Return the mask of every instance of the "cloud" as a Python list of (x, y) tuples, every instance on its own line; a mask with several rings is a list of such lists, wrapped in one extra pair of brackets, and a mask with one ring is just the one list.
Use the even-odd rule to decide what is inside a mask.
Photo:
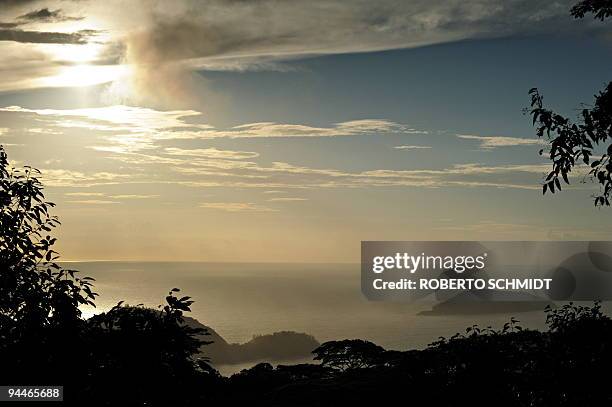
[(383, 133), (398, 133), (425, 134), (426, 132), (413, 129), (404, 125), (387, 120), (373, 119), (357, 120), (337, 123), (329, 127), (316, 127), (304, 125), (275, 123), (271, 122), (253, 123), (236, 126), (227, 131), (211, 131), (202, 133), (203, 138), (212, 137), (247, 138), (270, 137), (320, 137), (351, 136), (364, 134)]
[(106, 195), (104, 193), (96, 192), (71, 192), (64, 195), (69, 196), (76, 196), (87, 197), (98, 196), (102, 196)]
[[(424, 187), (424, 188), (469, 187), (537, 189), (542, 175), (549, 171), (549, 164), (494, 165), (481, 163), (450, 163), (435, 169), (388, 169), (379, 161), (379, 167), (360, 171), (323, 167), (280, 161), (265, 162), (258, 152), (207, 147), (200, 147), (205, 140), (222, 138), (229, 139), (312, 137), (369, 136), (427, 134), (402, 124), (382, 119), (346, 121), (326, 126), (315, 126), (272, 122), (243, 124), (227, 129), (217, 129), (201, 121), (201, 113), (194, 110), (176, 110), (164, 111), (126, 106), (63, 110), (43, 109), (29, 109), (13, 106), (0, 109), (4, 114), (19, 116), (19, 120), (36, 120), (41, 129), (72, 128), (83, 129), (84, 134), (96, 134), (94, 141), (83, 144), (96, 152), (98, 158), (120, 162), (118, 166), (106, 167), (121, 169), (104, 172), (85, 172), (65, 170), (49, 170), (50, 183), (55, 186), (86, 186), (128, 183), (174, 184), (199, 188), (252, 188), (270, 191), (323, 188)], [(401, 145), (407, 149), (425, 146)]]
[(80, 127), (95, 130), (120, 131), (145, 132), (190, 127), (188, 128), (206, 129), (211, 126), (187, 123), (185, 119), (196, 116), (201, 116), (200, 112), (192, 110), (179, 110), (163, 111), (142, 107), (118, 105), (104, 107), (60, 110), (56, 109), (30, 109), (17, 106), (0, 107), (0, 111), (19, 113), (29, 113), (40, 116), (55, 118), (57, 126), (68, 127)]
[(409, 145), (399, 145), (401, 146), (396, 146), (392, 147), (395, 149), (402, 150), (409, 150), (426, 149), (430, 149), (433, 147), (429, 146)]
[(26, 130), (29, 133), (39, 134), (50, 135), (59, 135), (63, 134), (63, 132), (59, 130), (47, 128), (30, 128)]
[(18, 17), (18, 20), (29, 22), (55, 22), (76, 21), (81, 20), (85, 17), (76, 17), (68, 16), (64, 15), (61, 9), (51, 10), (48, 8), (44, 8), (32, 11), (31, 11), (22, 15)]
[[(138, 194), (119, 194), (115, 195), (108, 195), (108, 198), (119, 200), (146, 199), (149, 199), (158, 197), (160, 196), (156, 194), (152, 195)], [(107, 195), (101, 192), (71, 192), (63, 194), (66, 196), (75, 197), (106, 197)], [(93, 203), (110, 202), (106, 200), (95, 200), (85, 200), (89, 203)], [(71, 202), (86, 202), (84, 201), (68, 201)]]
[[(158, 2), (145, 13), (139, 13), (145, 16), (137, 25), (130, 20), (125, 21), (137, 28), (126, 30), (127, 34), (118, 39), (122, 44), (121, 60), (133, 67), (133, 84), (126, 87), (131, 95), (148, 95), (159, 103), (184, 100), (195, 103), (210, 92), (201, 75), (193, 75), (193, 71), (212, 70), (229, 70), (240, 71), (269, 69), (276, 70), (294, 60), (313, 56), (412, 48), (477, 38), (490, 38), (546, 32), (557, 32), (562, 25), (569, 26), (568, 10), (571, 4), (570, 0), (552, 2), (544, 0), (389, 0), (371, 1), (315, 0), (304, 2), (267, 0), (247, 1), (207, 0), (180, 0), (172, 3), (171, 8)], [(200, 99), (195, 96), (199, 91)]]
[(384, 0), (375, 2), (363, 1), (315, 0), (301, 3), (264, 0), (251, 2), (218, 0), (206, 1), (205, 12), (201, 12), (203, 3), (193, 0), (178, 1), (170, 14), (165, 6), (153, 9), (149, 20), (127, 38), (127, 59), (133, 63), (153, 65), (161, 60), (208, 60), (221, 57), (233, 58), (238, 57), (271, 56), (278, 58), (307, 55), (371, 51), (412, 47), (477, 37), (495, 37), (519, 31), (535, 31), (554, 28), (553, 23), (568, 14), (570, 1), (558, 2), (519, 0), (507, 1), (499, 0), (493, 1), (475, 0), (459, 2), (449, 0), (413, 1)]
[(538, 145), (545, 144), (544, 140), (532, 138), (530, 139), (512, 137), (494, 136), (487, 136), (465, 135), (459, 134), (456, 136), (462, 139), (473, 140), (477, 140), (480, 144), (480, 149), (493, 149), (503, 147), (517, 146), (528, 145)]
[(253, 203), (231, 202), (208, 202), (206, 203), (201, 203), (199, 206), (202, 208), (219, 210), (229, 212), (276, 212), (279, 210), (258, 205)]
[[(269, 167), (250, 162), (239, 162), (227, 160), (197, 160), (186, 163), (184, 167), (173, 167), (172, 170), (193, 177), (193, 181), (179, 181), (185, 185), (197, 187), (225, 186), (232, 188), (262, 188), (266, 189), (281, 188), (303, 189), (322, 188), (359, 188), (382, 187), (422, 187), (429, 188), (452, 187), (484, 187), (522, 189), (539, 189), (538, 181), (548, 168), (547, 164), (490, 166), (474, 163), (456, 164), (448, 168), (434, 169), (394, 170), (383, 169), (353, 172), (327, 168), (314, 168), (276, 161)], [(216, 176), (242, 178), (247, 181), (218, 181), (215, 185), (211, 184)], [(261, 181), (250, 181), (257, 178), (264, 179)], [(263, 178), (254, 174), (264, 174)], [(203, 177), (207, 181), (200, 182)]]
[(93, 200), (80, 200), (66, 201), (69, 203), (87, 205), (102, 205), (117, 204), (120, 202), (105, 200), (95, 200), (91, 199)]
[[(134, 152), (155, 148), (155, 142), (161, 140), (201, 140), (223, 138), (235, 139), (248, 138), (330, 137), (372, 135), (408, 134), (423, 135), (426, 131), (415, 129), (407, 125), (383, 119), (366, 119), (347, 121), (333, 124), (327, 127), (298, 124), (267, 122), (242, 124), (228, 129), (218, 129), (206, 124), (195, 122), (203, 116), (198, 110), (170, 110), (164, 111), (148, 108), (120, 105), (114, 105), (105, 107), (61, 110), (55, 109), (30, 109), (17, 106), (1, 107), (0, 111), (24, 115), (29, 114), (37, 116), (56, 128), (80, 128), (108, 132), (108, 139), (112, 146), (91, 146), (98, 151)], [(238, 159), (258, 157), (256, 152), (219, 150), (213, 148), (188, 150), (171, 147), (166, 149), (166, 154), (177, 157), (184, 156), (195, 156), (205, 158), (231, 158)], [(145, 155), (138, 158), (144, 160)]]
[(46, 186), (55, 187), (73, 187), (77, 186), (82, 187), (88, 187), (96, 185), (105, 185), (116, 184), (134, 177), (133, 175), (107, 172), (96, 172), (86, 173), (79, 171), (64, 169), (41, 169), (42, 175), (40, 177)]
[[(207, 0), (181, 0), (166, 2), (148, 0), (91, 2), (53, 2), (33, 11), (23, 10), (31, 2), (14, 0), (1, 2), (0, 19), (20, 19), (3, 23), (1, 38), (6, 41), (70, 44), (79, 44), (90, 40), (85, 31), (48, 33), (16, 30), (19, 22), (43, 23), (62, 22), (80, 28), (95, 28), (105, 38), (96, 38), (106, 50), (98, 56), (115, 64), (130, 64), (133, 68), (133, 78), (125, 90), (123, 85), (114, 86), (110, 94), (127, 98), (147, 93), (152, 97), (157, 93), (160, 104), (166, 97), (189, 98), (191, 91), (210, 92), (204, 80), (192, 72), (204, 69), (212, 70), (287, 69), (286, 61), (316, 55), (364, 52), (417, 47), (476, 38), (485, 38), (557, 31), (563, 26), (586, 30), (592, 29), (589, 23), (575, 28), (567, 16), (571, 1), (521, 0), (430, 0), (391, 0), (369, 1), (315, 0), (303, 2), (267, 0), (247, 1)], [(46, 74), (42, 68), (32, 72), (32, 81)], [(6, 52), (0, 48), (0, 64), (9, 62)], [(81, 15), (94, 23), (91, 27), (81, 25)], [(22, 89), (22, 83), (18, 82), (13, 85)]]
[(255, 152), (224, 150), (220, 150), (215, 148), (197, 149), (193, 149), (189, 150), (177, 148), (166, 148), (165, 153), (170, 155), (183, 156), (188, 156), (218, 159), (242, 159), (255, 158), (259, 156), (259, 154)]
[(17, 27), (23, 23), (13, 22), (8, 23), (6, 22), (0, 22), (0, 29), (12, 29)]
[(270, 202), (288, 202), (301, 201), (305, 201), (309, 200), (307, 198), (291, 197), (284, 197), (280, 198), (272, 198), (267, 200)]
[(29, 31), (18, 29), (0, 29), (0, 41), (9, 41), (21, 43), (54, 44), (85, 44), (89, 42), (91, 38), (98, 34), (93, 30), (83, 30), (71, 33), (55, 32)]
[(123, 194), (121, 195), (110, 195), (110, 198), (117, 199), (129, 199), (127, 200), (136, 199), (150, 199), (159, 197), (159, 195), (155, 194), (148, 195), (142, 194)]
[(0, 0), (0, 7), (7, 8), (11, 8), (17, 6), (21, 6), (29, 3), (33, 3), (38, 1), (40, 0)]
[(544, 173), (551, 168), (549, 163), (536, 164), (501, 165), (494, 166), (475, 163), (467, 163), (465, 164), (455, 164), (451, 170), (448, 171), (460, 174), (488, 174), (501, 173), (514, 172), (537, 173)]

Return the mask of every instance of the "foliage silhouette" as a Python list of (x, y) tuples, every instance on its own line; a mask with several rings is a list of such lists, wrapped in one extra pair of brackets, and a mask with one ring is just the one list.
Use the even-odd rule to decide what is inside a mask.
[(373, 367), (378, 363), (385, 349), (369, 341), (355, 339), (353, 340), (347, 340), (327, 342), (323, 344), (313, 351), (314, 359), (320, 361), (322, 366), (343, 372), (349, 370)]
[(53, 249), (56, 239), (48, 235), (60, 221), (49, 213), (54, 204), (45, 200), (38, 170), (28, 167), (17, 169), (11, 166), (4, 148), (0, 145), (0, 361), (4, 369), (0, 375), (3, 383), (14, 383), (22, 378), (32, 377), (32, 371), (43, 377), (50, 377), (64, 365), (66, 360), (74, 360), (69, 354), (80, 349), (79, 337), (83, 327), (79, 305), (87, 304), (92, 305), (96, 294), (92, 290), (90, 277), (80, 278), (76, 271), (64, 269), (56, 263), (58, 255)]
[(16, 169), (11, 166), (4, 148), (0, 145), (0, 364), (0, 384), (56, 384), (65, 386), (67, 403), (78, 405), (187, 405), (204, 400), (201, 387), (220, 378), (217, 372), (209, 366), (204, 358), (198, 358), (201, 346), (209, 343), (201, 339), (207, 332), (185, 325), (183, 316), (193, 302), (189, 297), (175, 297), (179, 290), (175, 288), (170, 291), (161, 310), (125, 306), (121, 303), (110, 310), (87, 320), (83, 319), (79, 306), (94, 305), (93, 279), (79, 276), (78, 271), (65, 269), (57, 263), (58, 253), (52, 249), (57, 240), (50, 234), (60, 221), (49, 212), (55, 205), (45, 200), (39, 171), (30, 167)]
[(575, 406), (607, 404), (612, 400), (612, 391), (606, 383), (611, 357), (612, 321), (602, 313), (599, 302), (592, 307), (578, 306), (571, 303), (562, 307), (546, 309), (548, 330), (543, 332), (522, 328), (518, 320), (513, 318), (500, 329), (484, 328), (475, 325), (449, 338), (441, 338), (423, 350), (401, 351), (388, 351), (366, 341), (356, 340), (331, 341), (323, 344), (312, 353), (324, 363), (276, 367), (263, 363), (226, 379), (215, 399), (219, 403), (280, 406), (379, 405), (396, 402), (398, 398), (413, 402), (439, 406), (487, 405), (510, 406)]
[(572, 7), (571, 11), (571, 15), (577, 18), (582, 18), (588, 13), (593, 13), (594, 18), (598, 19), (602, 21), (608, 17), (612, 16), (612, 2), (608, 0), (583, 0)]
[[(583, 108), (577, 122), (544, 107), (542, 94), (534, 87), (529, 92), (531, 99), (531, 107), (526, 110), (532, 117), (538, 138), (548, 138), (550, 146), (548, 153), (552, 166), (552, 170), (546, 177), (542, 186), (544, 195), (549, 191), (553, 193), (562, 189), (561, 180), (569, 185), (569, 175), (574, 167), (582, 162), (586, 165), (590, 165), (589, 175), (592, 181), (598, 183), (600, 188), (600, 193), (594, 196), (594, 206), (609, 206), (612, 192), (612, 144), (609, 139), (612, 128), (612, 81), (602, 91), (596, 95), (593, 108)], [(602, 21), (612, 15), (612, 0), (582, 0), (571, 9), (571, 13), (574, 18), (582, 18), (588, 13), (592, 13), (595, 18)], [(598, 156), (602, 156), (593, 161), (592, 156)], [(540, 150), (541, 156), (545, 150)]]
[(55, 204), (45, 201), (42, 184), (37, 177), (40, 172), (33, 168), (16, 169), (10, 166), (4, 147), (0, 146), (0, 266), (3, 272), (0, 278), (0, 330), (4, 331), (8, 329), (27, 330), (50, 326), (63, 326), (78, 323), (81, 314), (78, 306), (84, 304), (94, 305), (93, 300), (96, 294), (91, 291), (91, 278), (80, 278), (76, 276), (77, 271), (64, 269), (55, 262), (59, 255), (52, 248), (57, 240), (47, 234), (60, 223), (57, 217), (50, 215), (49, 210)]
[[(189, 311), (190, 301), (188, 297), (179, 298), (174, 296), (178, 289), (173, 289), (166, 298), (167, 303), (161, 311), (140, 306), (126, 306), (120, 303), (107, 312), (93, 316), (87, 321), (86, 330), (87, 346), (91, 349), (89, 365), (90, 380), (94, 385), (82, 399), (107, 399), (110, 406), (130, 400), (136, 404), (165, 405), (176, 402), (177, 394), (181, 394), (181, 405), (188, 400), (199, 400), (202, 385), (219, 378), (218, 373), (207, 364), (205, 359), (196, 357), (201, 346), (209, 343), (198, 338), (208, 333), (204, 330), (186, 326), (183, 322), (183, 311)], [(112, 386), (113, 391), (109, 398), (108, 386)]]

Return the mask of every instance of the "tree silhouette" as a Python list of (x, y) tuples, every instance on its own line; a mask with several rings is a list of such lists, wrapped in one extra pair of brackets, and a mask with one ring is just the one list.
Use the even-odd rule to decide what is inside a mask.
[(161, 310), (124, 306), (122, 302), (110, 310), (87, 320), (83, 319), (79, 307), (83, 305), (95, 306), (92, 278), (79, 276), (77, 271), (65, 269), (57, 263), (59, 254), (52, 248), (57, 240), (50, 235), (60, 221), (49, 212), (55, 205), (45, 199), (39, 170), (29, 167), (18, 169), (11, 166), (4, 148), (0, 145), (0, 367), (0, 384), (56, 384), (65, 386), (67, 401), (82, 405), (188, 405), (205, 399), (202, 387), (220, 380), (218, 373), (199, 357), (200, 347), (210, 342), (201, 340), (206, 330), (189, 327), (183, 319), (184, 312), (189, 312), (193, 301), (187, 296), (177, 297), (178, 289), (172, 289), (165, 298), (166, 303)]
[[(187, 297), (178, 298), (174, 294), (180, 291), (173, 288), (166, 298), (166, 304), (160, 311), (142, 306), (126, 306), (121, 302), (108, 311), (94, 316), (87, 321), (86, 328), (87, 347), (90, 351), (88, 366), (89, 380), (94, 386), (80, 398), (108, 400), (109, 405), (122, 404), (127, 400), (133, 400), (142, 405), (181, 405), (188, 400), (199, 400), (203, 394), (202, 389), (219, 380), (219, 374), (207, 364), (205, 359), (197, 357), (201, 346), (210, 343), (199, 338), (208, 333), (204, 329), (185, 326), (183, 319), (183, 312), (190, 311), (191, 300)], [(109, 394), (108, 388), (114, 389)]]
[(381, 358), (384, 352), (383, 348), (371, 342), (357, 339), (352, 340), (330, 341), (323, 344), (312, 352), (315, 356), (314, 360), (319, 360), (324, 367), (328, 367), (340, 371), (345, 371), (357, 369), (373, 367), (381, 362)]
[(215, 401), (232, 405), (283, 406), (360, 405), (379, 405), (392, 403), (403, 397), (415, 403), (421, 402), (438, 406), (568, 406), (607, 405), (612, 399), (607, 372), (612, 361), (612, 321), (602, 312), (599, 302), (592, 306), (579, 306), (571, 303), (560, 307), (546, 309), (548, 330), (540, 331), (523, 328), (514, 317), (499, 329), (470, 326), (462, 333), (438, 340), (423, 350), (389, 351), (364, 340), (347, 340), (326, 342), (314, 352), (321, 364), (309, 364), (273, 367), (270, 363), (262, 363), (228, 378)]
[(583, 0), (578, 3), (572, 7), (571, 12), (572, 16), (576, 18), (582, 18), (588, 13), (592, 13), (596, 19), (598, 19), (602, 21), (606, 18), (612, 16), (612, 3), (608, 0)]
[(8, 329), (27, 330), (56, 325), (64, 327), (68, 324), (74, 324), (79, 320), (81, 313), (78, 307), (83, 304), (94, 305), (95, 294), (91, 289), (91, 277), (78, 278), (75, 270), (66, 270), (57, 264), (58, 253), (52, 248), (57, 240), (48, 234), (60, 223), (57, 217), (51, 215), (49, 210), (56, 205), (45, 200), (42, 185), (37, 176), (41, 172), (28, 166), (18, 170), (10, 165), (4, 148), (0, 145), (0, 270), (0, 332)]
[(83, 323), (79, 306), (85, 304), (92, 305), (96, 294), (92, 290), (92, 279), (78, 277), (77, 271), (65, 269), (56, 263), (58, 255), (53, 249), (56, 239), (50, 235), (60, 221), (49, 213), (54, 204), (45, 200), (42, 183), (38, 180), (39, 171), (29, 167), (18, 169), (11, 166), (4, 148), (0, 145), (0, 362), (3, 367), (0, 376), (1, 383), (29, 382), (33, 380), (37, 382), (58, 383), (62, 381), (79, 381), (83, 371), (67, 362), (79, 361), (86, 354), (81, 337)]
[[(552, 165), (552, 169), (545, 179), (542, 187), (544, 194), (549, 191), (553, 193), (561, 190), (561, 178), (566, 184), (570, 183), (568, 176), (574, 167), (582, 163), (591, 167), (588, 173), (593, 182), (598, 183), (600, 188), (600, 193), (594, 196), (594, 205), (599, 206), (609, 206), (612, 192), (612, 144), (609, 139), (612, 135), (612, 81), (595, 98), (593, 108), (584, 108), (576, 122), (553, 111), (544, 107), (542, 94), (534, 87), (529, 92), (531, 99), (531, 108), (527, 111), (532, 117), (538, 138), (548, 138), (550, 146), (548, 153)], [(575, 5), (571, 10), (571, 15), (575, 18), (582, 18), (588, 13), (592, 13), (596, 19), (603, 20), (612, 16), (612, 0), (583, 0)], [(592, 157), (600, 155), (602, 155), (593, 161)], [(542, 155), (544, 150), (539, 150)]]

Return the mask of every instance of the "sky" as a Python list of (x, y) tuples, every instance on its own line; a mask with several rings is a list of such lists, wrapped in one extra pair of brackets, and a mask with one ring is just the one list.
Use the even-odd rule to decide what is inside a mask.
[(57, 203), (59, 250), (65, 260), (293, 262), (358, 262), (361, 240), (567, 240), (608, 239), (612, 224), (606, 209), (593, 208), (591, 196), (598, 188), (585, 181), (585, 168), (575, 170), (572, 186), (555, 196), (541, 195), (542, 177), (551, 166), (538, 152), (547, 144), (535, 137), (530, 118), (522, 112), (529, 102), (528, 89), (539, 87), (547, 105), (573, 118), (611, 78), (612, 44), (608, 23), (570, 18), (568, 1), (452, 1), (297, 1), (245, 0), (179, 1), (0, 0), (0, 140), (15, 165), (31, 165), (42, 170), (48, 198)]

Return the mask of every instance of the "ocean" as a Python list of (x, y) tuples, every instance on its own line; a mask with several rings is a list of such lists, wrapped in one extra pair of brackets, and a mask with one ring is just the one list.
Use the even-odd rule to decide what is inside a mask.
[(419, 348), (427, 345), (440, 336), (449, 336), (474, 324), (500, 326), (513, 315), (530, 327), (543, 327), (545, 317), (542, 311), (517, 314), (424, 316), (417, 313), (431, 309), (431, 303), (375, 302), (369, 301), (362, 295), (360, 287), (360, 270), (358, 264), (300, 264), (157, 262), (75, 262), (63, 265), (81, 271), (83, 276), (87, 275), (95, 278), (95, 290), (99, 295), (96, 308), (83, 308), (85, 316), (107, 310), (121, 300), (132, 305), (141, 304), (153, 307), (163, 303), (169, 289), (176, 287), (181, 289), (181, 294), (191, 296), (194, 301), (191, 316), (214, 329), (229, 342), (245, 342), (255, 335), (290, 330), (312, 334), (320, 341), (349, 338), (358, 338), (370, 340), (388, 348), (397, 349)]
[(422, 311), (431, 310), (432, 303), (370, 302), (362, 295), (360, 287), (360, 268), (358, 264), (299, 264), (156, 262), (70, 262), (63, 266), (82, 271), (81, 275), (95, 277), (95, 290), (99, 295), (96, 301), (97, 308), (83, 308), (84, 316), (107, 310), (120, 301), (133, 305), (141, 304), (152, 307), (162, 304), (169, 290), (175, 287), (181, 289), (180, 295), (190, 295), (195, 302), (189, 315), (215, 330), (229, 342), (243, 343), (256, 335), (288, 330), (310, 334), (321, 342), (338, 339), (357, 338), (369, 340), (389, 349), (404, 350), (424, 347), (441, 336), (448, 337), (473, 325), (500, 327), (514, 315), (523, 327), (542, 328), (545, 324), (544, 303), (541, 311), (511, 312), (500, 314), (438, 315), (418, 315)]

